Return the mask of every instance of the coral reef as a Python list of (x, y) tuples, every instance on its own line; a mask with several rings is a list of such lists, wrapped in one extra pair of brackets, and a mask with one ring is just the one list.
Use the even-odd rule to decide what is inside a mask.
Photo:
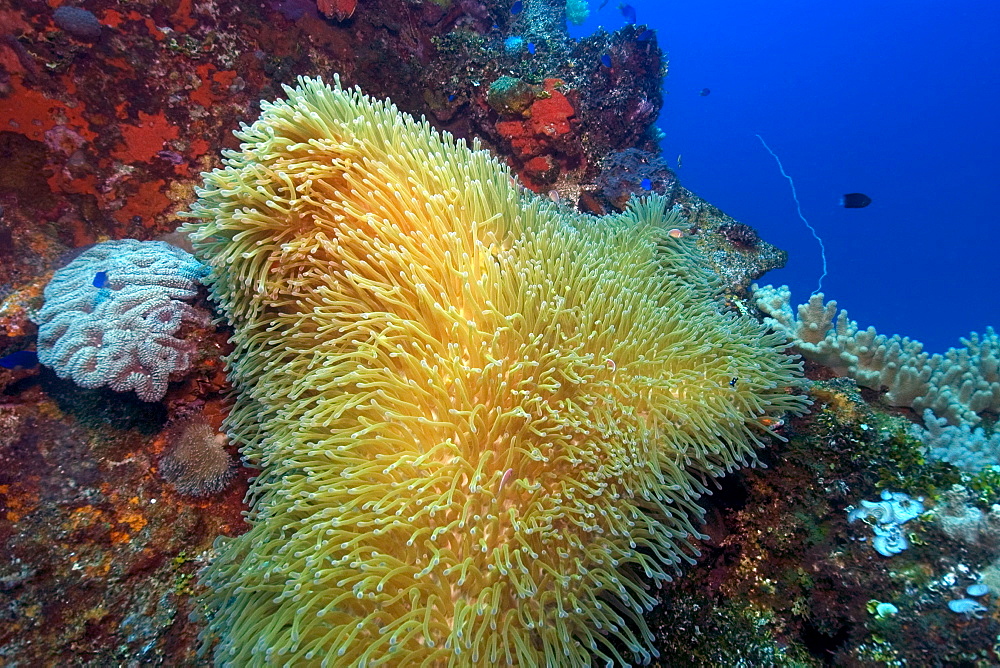
[(875, 502), (861, 500), (858, 508), (848, 507), (848, 522), (852, 523), (859, 520), (870, 526), (874, 534), (872, 543), (874, 550), (886, 558), (902, 552), (910, 546), (902, 528), (905, 523), (916, 518), (924, 512), (923, 499), (911, 499), (906, 493), (894, 493), (884, 489), (881, 494), (881, 501)]
[(678, 183), (675, 174), (668, 168), (664, 159), (657, 154), (633, 148), (611, 152), (602, 161), (600, 174), (597, 180), (596, 194), (606, 206), (601, 208), (599, 212), (624, 210), (633, 196), (645, 196), (653, 192), (673, 200)]
[(68, 265), (56, 271), (44, 291), (45, 303), (33, 318), (38, 325), (38, 358), (41, 363), (52, 368), (60, 377), (69, 378), (85, 389), (106, 386), (118, 392), (134, 391), (143, 401), (158, 401), (165, 395), (170, 377), (188, 369), (196, 344), (179, 334), (184, 322), (208, 325), (208, 315), (186, 303), (197, 296), (197, 283), (209, 270), (191, 255), (166, 243), (122, 240), (100, 243), (80, 254)]
[[(997, 581), (989, 569), (996, 558), (987, 541), (955, 543), (941, 530), (933, 508), (946, 501), (961, 476), (952, 466), (924, 458), (922, 443), (908, 435), (908, 420), (873, 410), (851, 379), (837, 378), (812, 383), (813, 412), (786, 425), (787, 442), (776, 443), (760, 455), (767, 468), (754, 468), (726, 478), (711, 499), (704, 532), (709, 536), (698, 564), (657, 594), (661, 604), (647, 616), (657, 633), (660, 664), (712, 668), (722, 665), (822, 666), (837, 665), (990, 665), (997, 662), (994, 645), (1000, 624), (992, 615), (966, 616), (951, 612), (949, 602), (967, 597), (969, 585)], [(847, 522), (849, 505), (887, 488), (902, 489), (911, 497), (926, 495), (927, 512), (906, 522), (904, 529), (911, 548), (886, 560), (872, 549), (871, 534)], [(975, 498), (965, 495), (959, 504), (979, 504)], [(903, 517), (912, 516), (913, 507), (904, 509)]]
[(922, 353), (922, 344), (904, 337), (879, 335), (872, 327), (862, 331), (845, 310), (839, 312), (835, 300), (825, 304), (823, 293), (814, 295), (793, 313), (788, 287), (754, 286), (756, 304), (768, 317), (767, 322), (778, 331), (784, 333), (803, 356), (828, 368), (836, 374), (853, 378), (862, 386), (884, 391), (885, 401), (892, 406), (908, 406), (919, 412), (927, 409), (954, 425), (976, 425), (984, 412), (1000, 413), (1000, 338), (990, 327), (982, 338), (975, 332), (967, 339), (962, 339), (963, 347), (950, 349), (944, 355)]
[[(722, 289), (730, 302), (740, 304), (733, 309), (741, 313), (751, 313), (750, 305), (742, 303), (751, 283), (768, 271), (783, 267), (787, 259), (787, 254), (773, 245), (762, 240), (752, 246), (733, 239), (732, 229), (738, 225), (752, 231), (753, 236), (757, 236), (754, 230), (736, 221), (683, 187), (677, 186), (673, 192), (673, 202), (689, 223), (689, 229), (699, 249), (708, 261), (712, 270), (720, 279)], [(751, 234), (743, 230), (741, 238), (748, 238)]]
[[(72, 665), (89, 656), (102, 665), (125, 665), (131, 662), (177, 665), (197, 665), (194, 640), (199, 630), (187, 618), (195, 609), (190, 583), (217, 535), (238, 532), (243, 524), (241, 500), (247, 488), (244, 474), (222, 495), (194, 503), (169, 492), (154, 473), (154, 463), (166, 446), (164, 435), (159, 434), (165, 416), (145, 412), (133, 420), (121, 420), (122, 396), (107, 390), (83, 390), (54, 378), (33, 382), (30, 376), (12, 387), (1, 373), (0, 382), (5, 389), (0, 402), (0, 535), (4, 557), (0, 562), (0, 585), (4, 602), (0, 631), (0, 661), (6, 665)], [(211, 400), (213, 413), (218, 416), (220, 387), (200, 395)], [(140, 408), (161, 408), (160, 404), (135, 403)], [(68, 392), (65, 403), (57, 399), (59, 392)]]
[(951, 425), (943, 418), (936, 418), (930, 409), (925, 409), (923, 416), (926, 429), (914, 424), (913, 433), (925, 443), (932, 458), (949, 463), (971, 473), (978, 473), (989, 466), (1000, 466), (1000, 433), (995, 432), (987, 436), (983, 427), (972, 428), (969, 424)]
[(649, 660), (651, 636), (640, 615), (654, 603), (637, 574), (659, 584), (694, 551), (690, 542), (706, 482), (751, 461), (785, 411), (800, 412), (806, 404), (794, 391), (796, 365), (754, 319), (718, 312), (711, 281), (690, 241), (666, 234), (680, 222), (661, 197), (634, 204), (624, 214), (598, 219), (568, 211), (517, 186), (499, 161), (357, 92), (303, 78), (286, 100), (264, 103), (261, 118), (238, 132), (242, 150), (225, 153), (225, 166), (207, 175), (187, 228), (198, 255), (211, 265), (210, 292), (235, 330), (230, 377), (239, 395), (226, 430), (261, 471), (252, 486), (251, 531), (226, 543), (206, 574), (209, 629), (220, 638), (215, 657), (224, 662), (282, 661), (304, 665), (325, 662), (366, 663), (398, 657), (414, 662), (580, 665), (596, 657), (623, 664), (623, 653)]
[[(457, 30), (436, 40), (438, 58), (423, 72), (428, 79), (444, 83), (443, 88), (428, 87), (424, 98), (439, 126), (460, 136), (477, 135), (505, 157), (526, 186), (538, 192), (554, 190), (573, 203), (583, 192), (593, 190), (603, 160), (612, 152), (632, 147), (658, 154), (658, 132), (653, 125), (663, 102), (658, 82), (665, 68), (655, 38), (637, 40), (642, 31), (631, 25), (613, 34), (599, 32), (578, 42), (567, 37), (564, 3), (527, 0), (522, 13), (505, 17), (498, 23), (499, 33), (474, 34)], [(500, 92), (515, 93), (516, 104), (497, 104)], [(613, 67), (603, 66), (602, 57), (613, 58)], [(535, 91), (534, 99), (526, 92)]]
[(590, 12), (587, 0), (566, 0), (566, 10), (567, 20), (575, 25), (579, 25), (585, 22)]
[(579, 122), (575, 117), (576, 112), (569, 96), (575, 97), (574, 91), (563, 92), (564, 82), (557, 79), (544, 79), (539, 91), (528, 100), (522, 102), (524, 90), (532, 90), (518, 80), (510, 83), (512, 77), (503, 77), (490, 86), (491, 94), (501, 82), (504, 91), (495, 93), (491, 106), (505, 113), (496, 123), (496, 131), (509, 146), (510, 151), (520, 166), (520, 174), (528, 186), (538, 190), (555, 182), (562, 170), (574, 168), (580, 164), (583, 157), (578, 148), (575, 129)]
[(719, 226), (718, 230), (734, 247), (745, 250), (754, 250), (760, 245), (761, 241), (756, 231), (746, 224), (735, 222), (728, 222)]
[[(517, 180), (552, 200), (540, 209), (601, 214), (626, 210), (633, 195), (661, 194), (681, 217), (672, 245), (703, 255), (719, 280), (709, 287), (718, 306), (739, 319), (757, 315), (745, 292), (750, 282), (784, 263), (785, 254), (680, 185), (660, 154), (657, 128), (666, 62), (657, 33), (639, 25), (570, 40), (565, 22), (582, 2), (524, 0), (519, 13), (511, 0), (265, 0), (257, 4), (91, 0), (75, 9), (65, 3), (16, 0), (0, 9), (0, 339), (2, 355), (32, 350), (43, 289), (53, 273), (91, 244), (107, 239), (166, 239), (221, 149), (238, 147), (231, 128), (298, 75), (339, 72), (342, 78), (461, 138), (478, 138), (511, 168)], [(926, 380), (900, 378), (891, 355), (857, 378), (872, 377), (860, 390), (850, 378), (829, 378), (851, 366), (839, 353), (807, 363), (816, 411), (801, 420), (762, 416), (762, 425), (791, 439), (759, 454), (768, 468), (741, 469), (717, 480), (722, 488), (698, 499), (707, 520), (697, 563), (684, 565), (684, 576), (644, 592), (661, 604), (643, 615), (662, 665), (998, 665), (996, 594), (974, 594), (978, 585), (1000, 592), (1000, 471), (992, 463), (996, 407), (973, 411), (981, 382), (966, 383), (953, 368), (977, 367), (979, 379), (987, 378), (997, 345), (989, 332), (946, 359), (953, 370), (934, 381), (951, 389), (923, 408), (924, 427), (908, 408)], [(44, 367), (0, 368), (0, 584), (5, 600), (0, 627), (0, 663), (15, 665), (205, 665), (195, 651), (204, 607), (195, 570), (207, 563), (215, 537), (243, 534), (248, 469), (238, 468), (230, 487), (206, 497), (183, 496), (161, 474), (182, 426), (194, 420), (214, 435), (228, 411), (224, 363), (232, 330), (187, 322), (177, 335), (198, 347), (189, 368), (157, 403), (143, 403), (132, 393), (80, 388)], [(886, 490), (925, 498), (927, 512), (900, 527), (910, 548), (886, 560), (872, 549), (872, 529), (847, 522), (847, 508)], [(503, 498), (522, 489), (506, 467), (479, 489)], [(384, 332), (367, 340), (387, 360), (400, 360), (398, 334)], [(614, 389), (625, 364), (610, 356), (596, 372)], [(383, 385), (349, 390), (381, 405)], [(624, 658), (632, 649), (611, 632), (606, 637)], [(901, 359), (924, 354), (899, 338)], [(280, 367), (281, 350), (264, 353)], [(208, 308), (201, 294), (190, 305)]]
[(976, 505), (974, 496), (965, 486), (955, 485), (942, 496), (934, 514), (935, 523), (948, 538), (973, 547), (983, 547), (992, 550), (1000, 549), (1000, 505), (994, 504), (989, 508), (984, 510)]

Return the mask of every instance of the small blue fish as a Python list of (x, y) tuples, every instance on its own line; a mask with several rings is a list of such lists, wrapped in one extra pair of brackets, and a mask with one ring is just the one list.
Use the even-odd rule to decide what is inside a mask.
[(636, 13), (635, 8), (628, 4), (623, 3), (619, 5), (619, 9), (621, 13), (625, 19), (626, 23), (631, 25), (636, 23)]
[(643, 178), (640, 184), (642, 188), (648, 191), (652, 189), (652, 184), (650, 179), (648, 178)]
[(39, 363), (36, 351), (19, 351), (7, 355), (0, 359), (0, 367), (8, 369), (27, 369), (36, 367)]
[(516, 0), (511, 7), (510, 14), (516, 16), (521, 12), (523, 8), (523, 4), (522, 0)]
[(612, 61), (610, 55), (606, 54), (603, 54), (600, 59), (601, 62), (604, 66), (609, 68), (612, 67)]
[(527, 50), (529, 54), (534, 55), (536, 52), (536, 47), (534, 43), (532, 42), (528, 42), (527, 45)]
[(637, 36), (636, 40), (641, 42), (650, 40), (654, 34), (654, 29), (646, 29)]
[(93, 280), (93, 286), (97, 288), (103, 288), (106, 286), (108, 279), (108, 273), (105, 271), (98, 271), (95, 276)]
[(453, 94), (449, 94), (448, 97), (448, 101), (451, 102), (455, 100), (456, 96)]

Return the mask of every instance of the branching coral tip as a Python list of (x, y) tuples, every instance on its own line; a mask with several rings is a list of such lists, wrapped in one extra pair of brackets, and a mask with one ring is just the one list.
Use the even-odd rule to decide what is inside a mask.
[(793, 179), (786, 173), (780, 159), (764, 140), (761, 135), (757, 134), (756, 136), (778, 164), (781, 174), (788, 180), (796, 206), (797, 212), (799, 217), (810, 231), (818, 243), (820, 248), (822, 261), (822, 273), (818, 281), (817, 289), (812, 292), (812, 296), (822, 292), (822, 282), (827, 274), (827, 261), (825, 251), (825, 246), (823, 241), (815, 229), (803, 215)]

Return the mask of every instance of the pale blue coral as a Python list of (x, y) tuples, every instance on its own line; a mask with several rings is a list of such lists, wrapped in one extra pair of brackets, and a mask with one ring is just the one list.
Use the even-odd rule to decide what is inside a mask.
[(575, 25), (580, 25), (585, 22), (589, 15), (590, 11), (587, 0), (567, 0), (566, 7), (567, 20)]
[(923, 416), (925, 424), (925, 429), (915, 425), (911, 428), (913, 435), (921, 439), (927, 448), (929, 456), (936, 460), (947, 462), (970, 473), (978, 473), (987, 467), (1000, 465), (1000, 433), (995, 432), (989, 435), (982, 427), (972, 428), (969, 424), (949, 425), (945, 419), (936, 417), (930, 409), (926, 409)]
[[(57, 271), (45, 289), (45, 303), (33, 318), (38, 324), (38, 356), (41, 363), (52, 368), (60, 377), (69, 378), (84, 388), (107, 386), (116, 391), (134, 391), (143, 401), (158, 401), (166, 393), (170, 374), (188, 368), (195, 344), (175, 336), (184, 321), (206, 323), (206, 316), (187, 303), (196, 296), (198, 282), (209, 270), (185, 251), (165, 243), (119, 240), (97, 244)], [(104, 271), (107, 277), (102, 287), (95, 286), (95, 276)]]
[(902, 530), (902, 525), (924, 513), (923, 498), (914, 499), (905, 493), (882, 490), (881, 501), (875, 502), (864, 500), (860, 501), (860, 508), (848, 508), (848, 522), (852, 523), (859, 519), (870, 525), (874, 534), (873, 547), (879, 554), (888, 557), (903, 551), (909, 547), (909, 542)]

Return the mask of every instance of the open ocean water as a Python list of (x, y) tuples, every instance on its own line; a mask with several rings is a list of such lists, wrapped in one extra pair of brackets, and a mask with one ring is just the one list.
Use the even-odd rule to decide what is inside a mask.
[[(695, 2), (632, 1), (638, 22), (656, 29), (669, 61), (661, 123), (664, 157), (682, 156), (681, 183), (734, 217), (758, 229), (764, 239), (790, 252), (787, 268), (765, 275), (764, 282), (791, 286), (794, 303), (804, 303), (815, 288), (822, 268), (818, 245), (797, 216), (789, 185), (755, 135), (760, 134), (780, 158), (795, 183), (804, 214), (826, 243), (829, 272), (822, 286), (827, 299), (836, 299), (860, 325), (921, 340), (927, 352), (943, 352), (971, 332), (1000, 324), (1000, 213), (1000, 122), (1000, 4), (983, 0), (870, 2), (863, 0), (817, 3), (788, 0), (702, 0)], [(572, 33), (587, 35), (599, 25), (613, 31), (625, 22), (617, 1), (608, 2)], [(864, 192), (874, 201), (864, 210), (839, 207), (841, 194)]]

